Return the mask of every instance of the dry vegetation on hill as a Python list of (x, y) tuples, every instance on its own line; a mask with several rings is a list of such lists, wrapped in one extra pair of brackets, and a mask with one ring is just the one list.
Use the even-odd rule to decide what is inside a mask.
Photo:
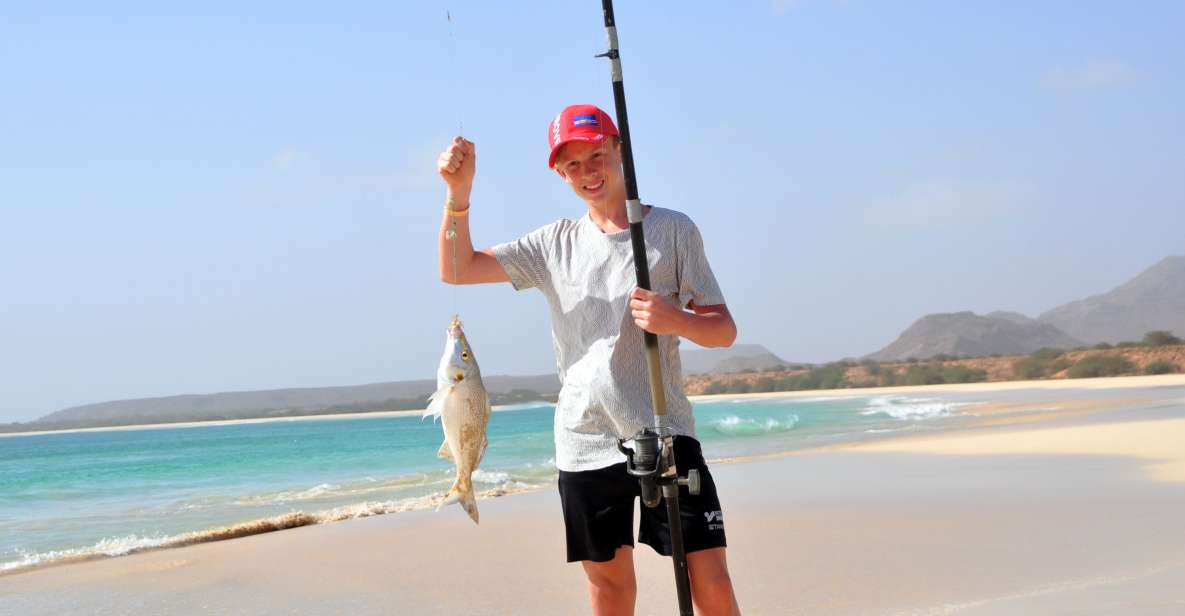
[(1032, 354), (990, 357), (958, 358), (939, 356), (930, 359), (893, 362), (859, 361), (841, 361), (817, 366), (758, 372), (696, 375), (687, 378), (685, 384), (688, 395), (872, 387), (882, 386), (972, 382), (991, 382), (1036, 379), (1052, 379), (1185, 372), (1185, 344), (1173, 337), (1157, 338), (1152, 332), (1142, 343), (1126, 343), (1065, 351), (1045, 348)]

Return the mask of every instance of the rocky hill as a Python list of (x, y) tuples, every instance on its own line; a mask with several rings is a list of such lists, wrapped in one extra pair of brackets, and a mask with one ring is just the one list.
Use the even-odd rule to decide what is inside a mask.
[(910, 326), (892, 344), (866, 357), (880, 361), (895, 361), (913, 358), (923, 359), (939, 355), (960, 356), (983, 356), (995, 354), (1020, 354), (1032, 352), (1044, 347), (1069, 348), (1083, 344), (1055, 327), (1015, 313), (994, 313), (984, 316), (968, 312), (926, 315)]
[(890, 345), (865, 357), (876, 360), (924, 359), (938, 355), (978, 356), (996, 354), (1024, 354), (1046, 347), (1067, 349), (1090, 344), (1138, 341), (1149, 331), (1166, 331), (1185, 337), (1185, 256), (1169, 256), (1110, 292), (1065, 304), (1043, 313), (1036, 320), (1017, 312), (995, 311), (982, 316), (967, 312), (926, 315), (914, 323)]
[(1166, 330), (1185, 337), (1185, 256), (1169, 256), (1132, 279), (1107, 293), (1068, 303), (1050, 310), (1037, 317), (1041, 322), (1049, 324), (1087, 343), (1131, 341), (1139, 340), (1147, 331)]
[(682, 350), (680, 354), (684, 374), (729, 373), (773, 369), (789, 364), (760, 344), (738, 344), (728, 348)]

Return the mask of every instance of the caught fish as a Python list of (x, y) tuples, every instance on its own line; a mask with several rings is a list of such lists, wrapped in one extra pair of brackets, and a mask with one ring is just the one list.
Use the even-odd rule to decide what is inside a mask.
[(446, 505), (459, 502), (474, 522), (478, 522), (479, 517), (472, 485), (471, 476), (479, 464), (487, 444), (486, 429), (491, 410), (488, 394), (483, 384), (478, 364), (464, 333), (459, 318), (454, 317), (447, 331), (447, 340), (437, 375), (438, 388), (431, 396), (423, 417), (441, 418), (445, 439), (438, 452), (438, 456), (454, 463), (456, 467), (455, 481), (437, 510)]

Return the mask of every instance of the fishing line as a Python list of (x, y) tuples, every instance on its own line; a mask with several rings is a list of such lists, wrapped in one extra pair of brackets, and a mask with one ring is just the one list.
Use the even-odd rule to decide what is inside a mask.
[[(461, 103), (461, 97), (455, 94), (460, 91), (458, 80), (458, 69), (456, 57), (456, 41), (453, 31), (453, 19), (451, 15), (451, 10), (446, 7), (446, 13), (447, 31), (449, 43), (450, 68), (453, 96), (458, 126), (458, 135), (463, 137), (464, 133)], [(451, 245), (452, 287), (452, 295), (454, 318), (458, 315), (459, 293), (458, 288), (459, 284), (457, 262), (457, 216), (452, 213), (452, 202), (451, 197), (446, 205), (451, 227), (445, 234)]]
[[(449, 45), (450, 65), (452, 76), (453, 93), (460, 92), (457, 81), (457, 75), (456, 44), (453, 29), (453, 19), (451, 15), (451, 10), (446, 8), (446, 16)], [(456, 103), (456, 112), (458, 123), (458, 134), (463, 136), (464, 132), (461, 108), (461, 96), (453, 96)]]

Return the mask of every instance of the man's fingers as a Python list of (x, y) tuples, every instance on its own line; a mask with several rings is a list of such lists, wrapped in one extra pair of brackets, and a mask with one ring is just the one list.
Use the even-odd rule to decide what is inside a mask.
[(462, 163), (465, 156), (453, 147), (450, 147), (449, 149), (442, 153), (438, 159), (438, 166), (442, 168), (454, 168), (454, 169)]
[(458, 151), (466, 153), (472, 153), (475, 149), (474, 143), (460, 136), (454, 138), (452, 143), (449, 148), (450, 151)]
[(452, 174), (462, 168), (467, 159), (475, 159), (475, 150), (473, 142), (467, 140), (460, 136), (456, 136), (451, 143), (441, 154), (438, 158), (437, 164), (438, 172)]

